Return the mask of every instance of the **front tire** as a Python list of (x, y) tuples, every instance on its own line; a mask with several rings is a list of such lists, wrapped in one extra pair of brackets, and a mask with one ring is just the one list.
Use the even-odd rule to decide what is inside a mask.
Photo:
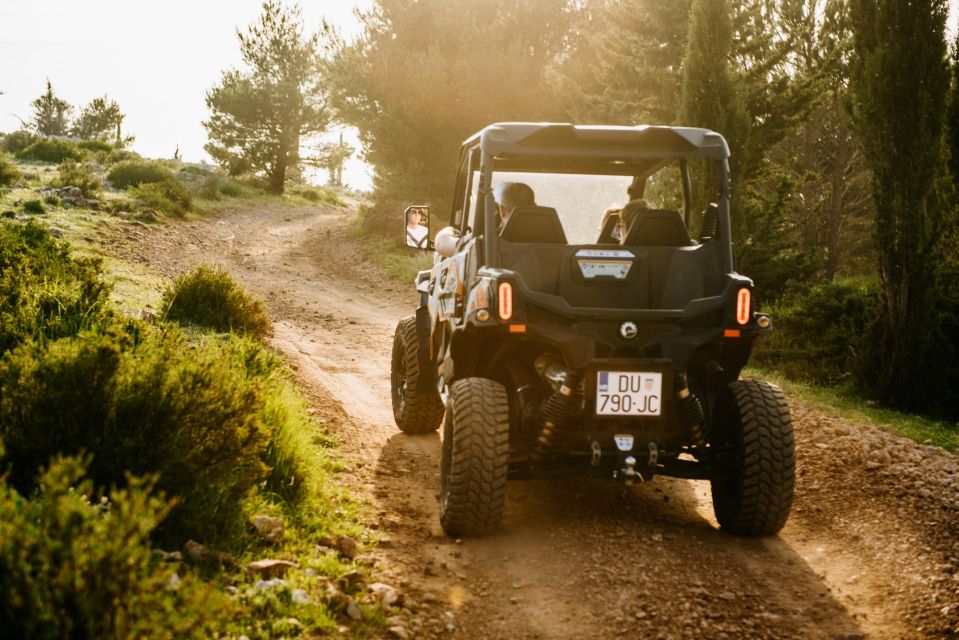
[(440, 518), (443, 529), (450, 536), (481, 536), (493, 533), (500, 525), (505, 499), (509, 453), (509, 409), (506, 389), (498, 383), (485, 378), (467, 378), (454, 382), (451, 387), (444, 425), (443, 450), (441, 472)]
[(793, 427), (786, 398), (778, 386), (762, 381), (744, 380), (733, 382), (721, 391), (715, 406), (711, 441), (717, 452), (713, 477), (711, 482), (714, 513), (722, 529), (731, 533), (752, 536), (765, 536), (777, 534), (786, 522), (792, 505), (795, 479), (795, 461)]
[(391, 391), (394, 419), (400, 430), (408, 434), (422, 434), (437, 430), (442, 421), (444, 409), (438, 390), (430, 386), (428, 391), (419, 391), (420, 379), (424, 373), (420, 369), (418, 354), (419, 343), (417, 333), (416, 316), (411, 316), (400, 321), (395, 330), (391, 364)]

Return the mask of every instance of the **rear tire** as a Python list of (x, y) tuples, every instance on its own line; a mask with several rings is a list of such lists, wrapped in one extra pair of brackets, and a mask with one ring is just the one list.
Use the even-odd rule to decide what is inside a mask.
[(426, 392), (419, 391), (421, 373), (418, 358), (418, 342), (416, 319), (414, 315), (403, 319), (397, 325), (394, 336), (391, 367), (391, 391), (394, 419), (400, 430), (409, 434), (422, 434), (437, 430), (442, 421), (444, 408), (438, 391), (431, 385)]
[(440, 515), (442, 528), (450, 536), (482, 536), (495, 532), (500, 525), (505, 499), (509, 453), (509, 410), (507, 392), (503, 386), (491, 380), (482, 378), (466, 378), (452, 383), (445, 417), (441, 477)]
[(721, 391), (716, 403), (712, 428), (711, 444), (718, 449), (712, 481), (712, 496), (715, 515), (722, 529), (731, 533), (752, 536), (774, 535), (782, 529), (788, 517), (793, 499), (795, 476), (795, 462), (793, 428), (787, 402), (782, 392), (777, 386), (762, 381), (745, 380), (733, 382)]

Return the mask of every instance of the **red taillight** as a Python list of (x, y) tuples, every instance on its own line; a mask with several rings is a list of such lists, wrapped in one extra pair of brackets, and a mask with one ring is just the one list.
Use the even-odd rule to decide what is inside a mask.
[(513, 316), (513, 295), (511, 282), (501, 282), (498, 288), (498, 308), (500, 320), (507, 321)]
[(736, 320), (739, 325), (744, 325), (748, 324), (750, 318), (751, 292), (749, 288), (743, 288), (738, 291), (737, 301)]

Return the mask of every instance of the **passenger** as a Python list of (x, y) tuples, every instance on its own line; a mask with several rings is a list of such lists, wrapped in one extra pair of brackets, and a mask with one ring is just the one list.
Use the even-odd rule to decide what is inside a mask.
[(627, 205), (623, 208), (621, 216), (622, 218), (620, 229), (621, 236), (619, 240), (621, 244), (625, 243), (628, 235), (629, 229), (640, 213), (650, 208), (644, 199), (638, 198), (627, 203)]
[(515, 208), (523, 206), (535, 206), (535, 195), (531, 187), (524, 183), (512, 182), (502, 182), (494, 188), (494, 198), (498, 206), (499, 214), (499, 219), (498, 230), (501, 231)]

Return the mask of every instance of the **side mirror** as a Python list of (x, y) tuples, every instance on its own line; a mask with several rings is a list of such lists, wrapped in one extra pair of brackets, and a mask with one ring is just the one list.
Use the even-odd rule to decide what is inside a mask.
[(429, 206), (421, 205), (411, 205), (404, 210), (404, 234), (406, 246), (414, 249), (425, 250), (432, 250), (430, 237)]

